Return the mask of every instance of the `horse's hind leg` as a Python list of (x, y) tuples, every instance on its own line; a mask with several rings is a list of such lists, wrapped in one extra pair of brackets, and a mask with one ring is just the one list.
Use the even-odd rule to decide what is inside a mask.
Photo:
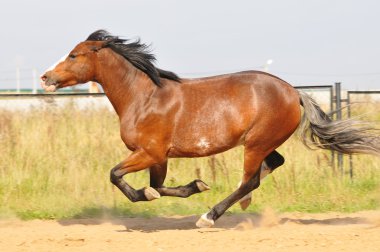
[[(271, 173), (277, 168), (283, 164), (285, 160), (283, 156), (276, 151), (275, 150), (269, 154), (264, 160), (261, 164), (260, 173), (260, 180), (264, 179), (267, 175)], [(244, 210), (250, 205), (252, 196), (252, 192), (250, 192), (241, 199), (239, 201), (242, 210)]]
[(167, 162), (159, 165), (155, 165), (150, 167), (150, 186), (160, 193), (161, 196), (165, 196), (188, 197), (192, 195), (192, 194), (199, 193), (206, 190), (210, 189), (208, 185), (202, 181), (198, 179), (184, 186), (172, 187), (164, 187), (163, 184), (166, 176), (167, 170)]
[(264, 153), (258, 148), (250, 148), (246, 146), (244, 154), (244, 173), (242, 182), (241, 186), (225, 199), (213, 207), (209, 212), (205, 214), (200, 218), (196, 224), (199, 227), (209, 227), (213, 225), (215, 220), (216, 220), (230, 207), (244, 196), (253, 190), (259, 187), (260, 183), (260, 166), (264, 159), (269, 153)]
[(275, 150), (269, 154), (264, 160), (261, 165), (261, 167), (260, 180), (261, 180), (267, 176), (268, 174), (272, 173), (275, 169), (284, 164), (285, 160), (284, 157)]

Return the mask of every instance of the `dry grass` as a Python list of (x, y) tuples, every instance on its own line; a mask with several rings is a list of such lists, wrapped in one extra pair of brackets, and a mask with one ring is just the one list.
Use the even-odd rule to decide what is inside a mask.
[[(212, 190), (186, 199), (165, 197), (152, 202), (130, 203), (109, 181), (109, 170), (129, 153), (120, 139), (118, 120), (114, 113), (106, 109), (88, 110), (79, 110), (72, 104), (62, 108), (55, 107), (54, 104), (28, 112), (16, 112), (0, 111), (0, 216), (15, 216), (23, 218), (63, 218), (96, 216), (109, 214), (140, 215), (197, 214), (205, 212), (216, 203), (226, 197), (236, 186), (242, 174), (242, 149), (238, 148), (210, 158), (190, 159), (172, 159), (165, 185), (175, 185), (186, 184), (196, 178), (200, 178), (211, 185)], [(380, 198), (380, 158), (365, 156), (354, 156), (354, 180), (332, 168), (330, 161), (330, 152), (308, 150), (294, 137), (278, 150), (286, 157), (286, 164), (265, 180), (259, 189), (254, 192), (254, 203), (247, 211), (257, 211), (268, 206), (278, 211), (297, 211), (314, 212), (337, 211), (354, 211), (379, 208)], [(378, 104), (356, 106), (352, 114), (367, 112), (364, 119), (380, 122), (380, 112)], [(149, 185), (148, 172), (143, 172), (127, 175), (125, 179), (137, 188)], [(233, 206), (230, 211), (239, 212), (239, 206)], [(346, 172), (349, 159), (345, 158)]]

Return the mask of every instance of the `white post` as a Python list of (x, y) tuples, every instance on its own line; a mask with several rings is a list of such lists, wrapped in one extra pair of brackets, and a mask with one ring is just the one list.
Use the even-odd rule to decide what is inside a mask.
[(19, 93), (20, 93), (20, 69), (18, 66), (16, 69), (16, 92)]
[(37, 72), (35, 68), (33, 68), (32, 73), (33, 78), (32, 85), (33, 85), (32, 88), (32, 93), (35, 94), (37, 93)]
[(269, 67), (273, 62), (273, 60), (272, 59), (268, 59), (264, 65), (263, 69), (265, 73), (266, 72), (269, 72)]

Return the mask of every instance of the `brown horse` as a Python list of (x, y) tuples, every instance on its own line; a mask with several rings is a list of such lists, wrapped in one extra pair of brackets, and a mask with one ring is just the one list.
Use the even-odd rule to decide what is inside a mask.
[[(49, 91), (90, 81), (99, 82), (120, 118), (121, 138), (132, 153), (128, 157), (113, 168), (110, 175), (111, 180), (132, 202), (152, 200), (164, 196), (186, 197), (209, 189), (208, 185), (197, 179), (187, 185), (170, 188), (163, 185), (166, 175), (168, 158), (183, 157), (200, 157), (222, 152), (240, 145), (244, 145), (244, 168), (242, 180), (239, 188), (201, 217), (197, 223), (198, 228), (212, 226), (216, 220), (231, 206), (239, 200), (243, 208), (247, 207), (251, 200), (250, 192), (258, 187), (262, 178), (284, 163), (284, 159), (275, 149), (288, 139), (301, 123), (300, 132), (304, 142), (322, 148), (336, 150), (343, 153), (371, 153), (378, 154), (380, 149), (378, 137), (365, 127), (352, 127), (353, 121), (332, 121), (309, 96), (296, 90), (286, 82), (272, 75), (256, 71), (249, 71), (197, 79), (182, 79), (173, 73), (156, 68), (153, 63), (155, 58), (148, 50), (147, 46), (139, 41), (132, 42), (111, 35), (102, 29), (91, 34), (87, 40), (77, 45), (65, 59), (41, 77), (43, 89)], [(150, 172), (150, 187), (136, 190), (123, 180), (124, 175), (148, 168)], [(301, 122), (301, 104), (304, 108), (304, 115)]]

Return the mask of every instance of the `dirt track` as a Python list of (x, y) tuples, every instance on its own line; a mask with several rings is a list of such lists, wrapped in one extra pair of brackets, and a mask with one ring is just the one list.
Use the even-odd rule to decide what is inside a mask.
[(194, 226), (197, 216), (165, 218), (161, 217), (148, 219), (140, 218), (108, 219), (69, 220), (61, 221), (30, 221), (6, 220), (0, 221), (0, 251), (115, 251), (179, 251), (183, 252), (206, 251), (268, 251), (380, 251), (380, 211), (370, 211), (351, 214), (286, 214), (276, 215), (270, 211), (266, 211), (261, 215), (241, 215), (223, 216), (217, 223), (214, 228), (198, 229)]

